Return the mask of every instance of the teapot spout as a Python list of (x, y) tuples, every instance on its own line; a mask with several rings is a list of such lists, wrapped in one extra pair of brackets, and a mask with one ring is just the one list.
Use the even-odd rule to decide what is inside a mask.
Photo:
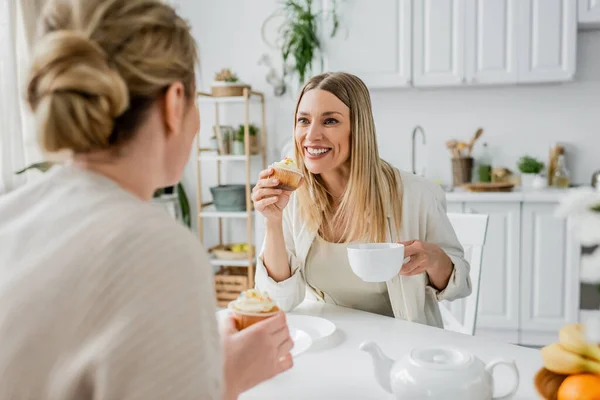
[(360, 345), (359, 349), (370, 354), (372, 358), (374, 366), (376, 380), (383, 389), (390, 393), (393, 393), (391, 386), (390, 377), (392, 366), (394, 365), (394, 361), (386, 356), (382, 351), (378, 345), (370, 341), (366, 341)]

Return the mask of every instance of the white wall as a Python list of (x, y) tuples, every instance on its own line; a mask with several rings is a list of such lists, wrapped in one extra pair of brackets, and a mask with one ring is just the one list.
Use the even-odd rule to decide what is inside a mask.
[[(427, 138), (426, 148), (417, 148), (421, 155), (425, 152), (428, 176), (446, 183), (451, 180), (450, 161), (444, 142), (451, 138), (466, 140), (481, 126), (485, 131), (482, 140), (488, 142), (492, 150), (494, 165), (515, 169), (516, 160), (525, 153), (547, 159), (548, 148), (556, 141), (567, 145), (570, 168), (575, 182), (588, 184), (593, 171), (600, 169), (600, 115), (597, 108), (600, 103), (600, 31), (579, 32), (576, 81), (568, 84), (507, 87), (383, 90), (371, 91), (381, 156), (400, 168), (410, 169), (410, 138), (413, 127), (418, 124), (424, 127)], [(201, 66), (200, 86), (207, 91), (215, 72), (224, 67), (228, 67), (237, 72), (240, 78), (270, 96), (267, 106), (270, 161), (278, 158), (278, 151), (291, 136), (293, 100), (290, 96), (275, 98), (272, 94), (272, 88), (265, 82), (266, 68), (257, 64), (259, 56), (270, 49), (262, 42), (260, 32), (262, 23), (277, 7), (277, 0), (179, 0), (181, 14), (189, 19), (200, 48)], [(213, 118), (213, 109), (203, 107), (202, 112), (202, 137), (207, 138)], [(185, 180), (194, 191), (193, 169), (189, 168)]]

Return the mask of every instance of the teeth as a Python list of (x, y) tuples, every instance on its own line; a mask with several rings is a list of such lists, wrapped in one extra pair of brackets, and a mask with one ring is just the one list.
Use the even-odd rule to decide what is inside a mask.
[(307, 148), (307, 152), (311, 155), (320, 155), (325, 153), (329, 151), (331, 149), (321, 149)]

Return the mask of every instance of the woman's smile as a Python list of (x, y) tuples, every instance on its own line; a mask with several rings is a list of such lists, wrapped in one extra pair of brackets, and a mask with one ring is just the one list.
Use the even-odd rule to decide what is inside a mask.
[(330, 153), (332, 149), (331, 147), (317, 146), (304, 146), (304, 156), (311, 159), (312, 160), (318, 160), (324, 158)]

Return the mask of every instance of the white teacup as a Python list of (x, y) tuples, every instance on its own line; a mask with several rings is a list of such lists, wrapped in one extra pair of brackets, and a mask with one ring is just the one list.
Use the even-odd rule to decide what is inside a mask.
[(404, 245), (396, 243), (369, 243), (367, 244), (350, 244), (347, 248), (349, 263), (354, 273), (364, 281), (369, 282), (384, 282), (389, 280), (399, 273), (402, 266), (406, 261), (404, 257)]

